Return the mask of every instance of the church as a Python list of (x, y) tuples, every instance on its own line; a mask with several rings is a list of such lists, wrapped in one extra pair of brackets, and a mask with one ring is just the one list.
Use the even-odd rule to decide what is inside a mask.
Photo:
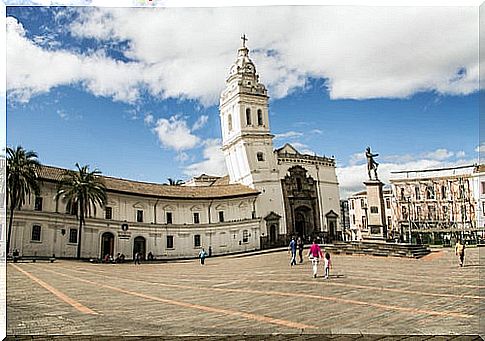
[[(82, 233), (81, 258), (99, 258), (120, 253), (131, 259), (137, 251), (145, 257), (149, 252), (157, 259), (189, 258), (197, 256), (201, 247), (213, 255), (235, 253), (287, 245), (292, 236), (299, 236), (308, 241), (315, 238), (324, 243), (342, 239), (339, 190), (334, 158), (303, 154), (287, 143), (282, 148), (274, 149), (269, 119), (269, 97), (266, 87), (260, 82), (255, 65), (250, 58), (244, 35), (235, 62), (231, 65), (225, 88), (220, 95), (220, 117), (222, 136), (222, 147), (228, 172), (228, 176), (218, 177), (203, 174), (188, 181), (181, 187), (135, 181), (105, 176), (102, 177), (107, 189), (108, 203), (105, 207), (98, 207), (95, 214), (87, 218)], [(75, 257), (78, 240), (78, 221), (62, 201), (54, 201), (58, 183), (66, 170), (49, 166), (42, 166), (38, 174), (41, 181), (41, 193), (39, 197), (31, 196), (22, 210), (15, 212), (12, 233), (11, 249), (18, 249), (23, 256), (53, 256), (67, 258)]]

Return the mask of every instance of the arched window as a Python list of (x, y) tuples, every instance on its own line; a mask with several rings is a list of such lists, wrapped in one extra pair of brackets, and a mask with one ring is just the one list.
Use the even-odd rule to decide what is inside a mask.
[(232, 131), (232, 116), (230, 113), (228, 116), (228, 130), (231, 131)]
[(251, 125), (251, 112), (250, 108), (246, 108), (246, 121), (247, 125)]
[(258, 109), (257, 114), (258, 122), (258, 126), (263, 126), (263, 119), (262, 110), (260, 109)]
[(262, 152), (258, 152), (257, 155), (257, 160), (260, 161), (264, 161), (264, 156)]

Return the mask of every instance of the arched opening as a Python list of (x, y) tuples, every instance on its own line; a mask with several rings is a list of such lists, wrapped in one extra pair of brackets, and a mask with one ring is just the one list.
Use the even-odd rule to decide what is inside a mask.
[(313, 232), (312, 219), (312, 211), (310, 207), (304, 206), (300, 206), (295, 209), (295, 232), (299, 237), (306, 238), (310, 236)]
[(142, 260), (143, 259), (147, 259), (145, 258), (146, 252), (146, 241), (144, 237), (140, 236), (139, 236), (134, 239), (133, 250), (133, 255), (134, 257), (137, 252), (140, 254)]
[(250, 108), (247, 108), (246, 111), (246, 123), (248, 126), (251, 125), (251, 112)]
[(228, 130), (231, 131), (232, 131), (232, 116), (230, 113), (228, 116), (228, 123), (227, 121), (228, 125)]
[(111, 232), (106, 232), (102, 234), (101, 241), (101, 258), (103, 258), (107, 255), (109, 255), (113, 256), (114, 254), (114, 236)]
[(263, 126), (263, 117), (262, 112), (260, 109), (257, 111), (258, 125), (259, 126)]
[(270, 227), (270, 243), (274, 242), (275, 240), (276, 242), (277, 234), (277, 226), (274, 224), (273, 223)]

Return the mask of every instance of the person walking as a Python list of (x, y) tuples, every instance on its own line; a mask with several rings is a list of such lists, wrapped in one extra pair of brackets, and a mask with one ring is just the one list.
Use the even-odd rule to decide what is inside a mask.
[(330, 254), (327, 252), (325, 252), (324, 263), (324, 279), (328, 279), (329, 277), (329, 272), (331, 265)]
[(207, 253), (205, 252), (204, 248), (202, 248), (199, 253), (200, 264), (203, 265), (205, 264), (205, 258), (207, 257)]
[(316, 239), (314, 239), (309, 251), (308, 256), (311, 259), (313, 271), (313, 277), (316, 278), (317, 276), (319, 260), (320, 258), (324, 258), (320, 247), (317, 243)]
[(296, 265), (296, 242), (294, 237), (292, 237), (292, 238), (289, 245), (289, 251), (291, 251), (291, 260), (290, 264), (291, 266)]
[(141, 256), (139, 252), (136, 252), (134, 258), (134, 264), (137, 265), (138, 263), (138, 265), (142, 264), (140, 262)]
[(458, 255), (460, 260), (460, 266), (463, 267), (464, 265), (465, 248), (465, 244), (460, 240), (458, 240), (455, 246), (455, 255)]
[(303, 261), (303, 253), (304, 245), (303, 241), (301, 237), (298, 237), (297, 241), (297, 245), (299, 256), (299, 262), (302, 263)]

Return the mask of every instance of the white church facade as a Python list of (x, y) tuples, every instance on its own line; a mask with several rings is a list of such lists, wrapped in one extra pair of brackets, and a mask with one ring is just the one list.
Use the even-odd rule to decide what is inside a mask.
[[(315, 238), (325, 242), (343, 239), (339, 221), (340, 201), (334, 158), (302, 154), (289, 144), (274, 150), (270, 128), (268, 98), (266, 87), (261, 83), (254, 64), (249, 57), (249, 52), (244, 40), (238, 51), (236, 61), (232, 66), (220, 99), (220, 115), (222, 134), (222, 147), (229, 175), (222, 177), (202, 175), (189, 180), (183, 187), (140, 182), (103, 176), (108, 196), (108, 204), (105, 208), (98, 207), (96, 214), (88, 218), (82, 234), (82, 258), (101, 258), (108, 254), (122, 253), (131, 259), (136, 251), (146, 255), (149, 251), (157, 258), (174, 258), (195, 257), (203, 246), (214, 255), (249, 251), (286, 244), (292, 236), (300, 236), (308, 240)], [(21, 255), (40, 256), (75, 257), (77, 244), (78, 224), (76, 217), (66, 210), (65, 204), (54, 200), (58, 183), (65, 170), (43, 165), (39, 171), (41, 181), (41, 196), (29, 198), (21, 211), (15, 211), (11, 250), (18, 249)]]

